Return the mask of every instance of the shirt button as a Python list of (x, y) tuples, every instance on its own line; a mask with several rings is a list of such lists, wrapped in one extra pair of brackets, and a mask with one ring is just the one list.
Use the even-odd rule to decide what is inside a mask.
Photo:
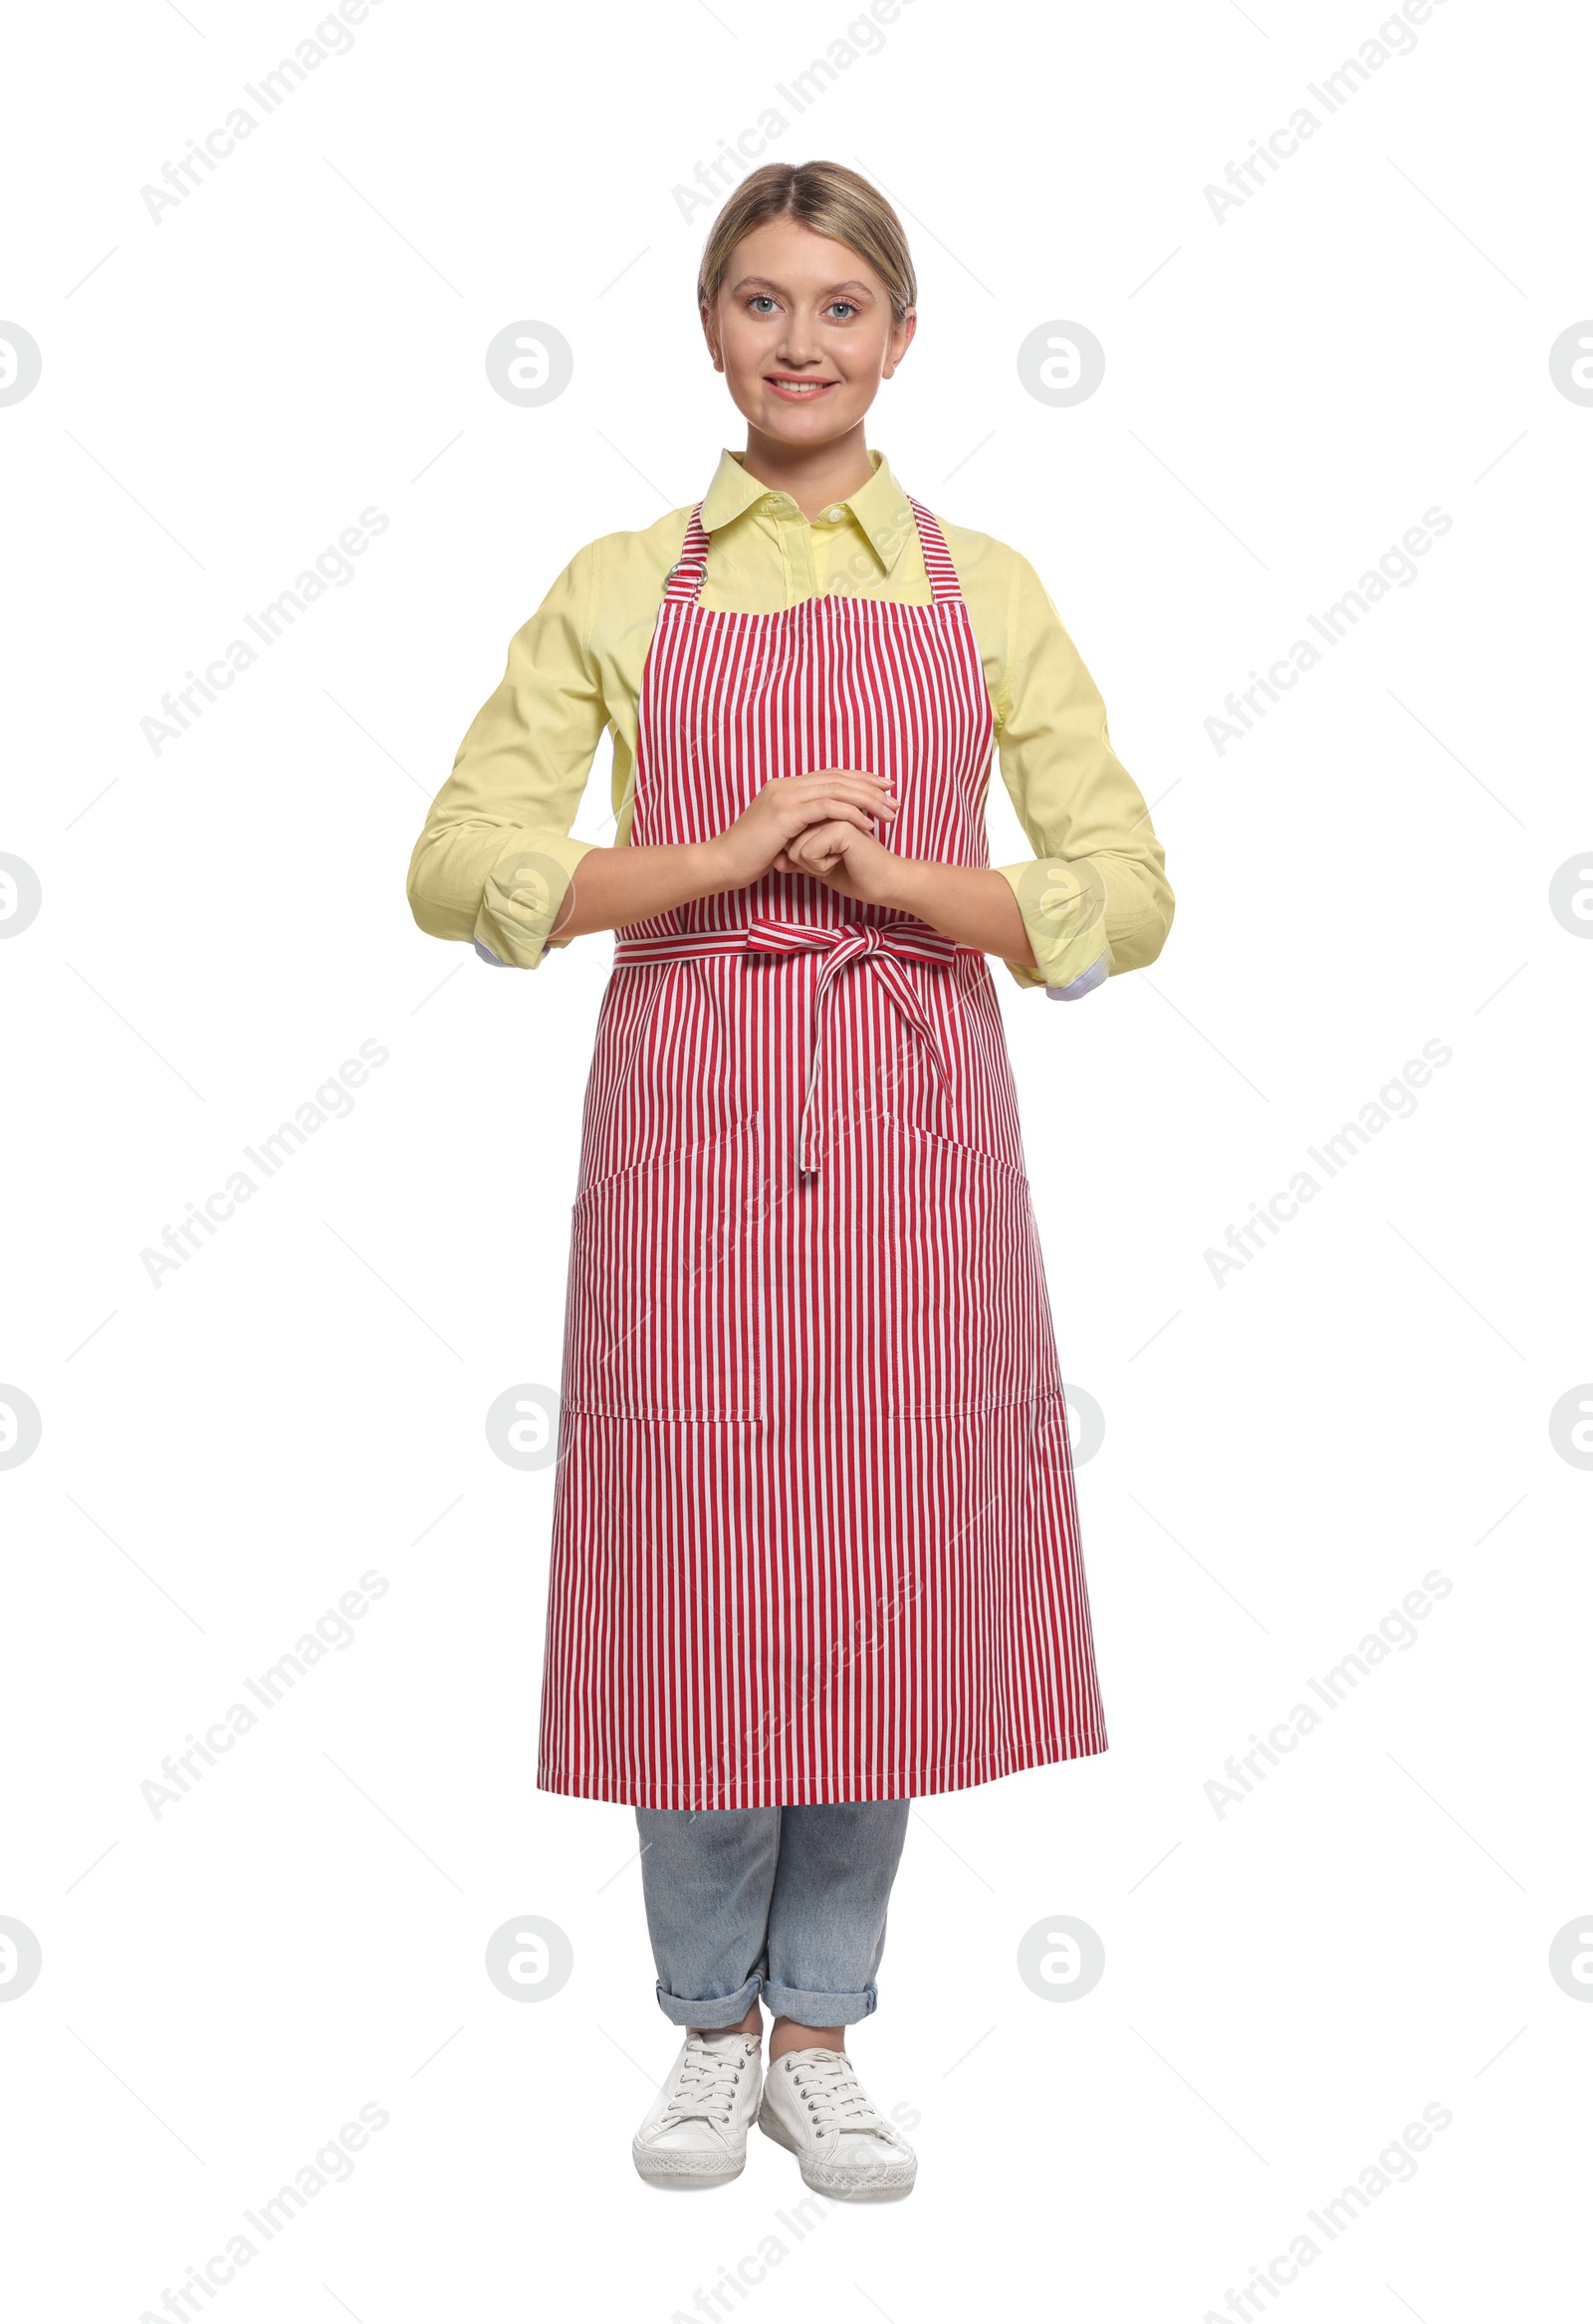
[(825, 512), (828, 522), (838, 522), (842, 514), (841, 508), (833, 507)]

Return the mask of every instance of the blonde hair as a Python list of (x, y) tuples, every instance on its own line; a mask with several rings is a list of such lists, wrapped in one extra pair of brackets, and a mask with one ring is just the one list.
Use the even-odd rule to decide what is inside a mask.
[(699, 269), (698, 302), (712, 307), (725, 280), (735, 247), (746, 235), (770, 220), (790, 216), (814, 232), (842, 243), (872, 269), (885, 285), (897, 323), (916, 305), (916, 278), (904, 229), (893, 208), (869, 181), (839, 163), (819, 160), (801, 164), (768, 163), (752, 173), (731, 195), (710, 229)]

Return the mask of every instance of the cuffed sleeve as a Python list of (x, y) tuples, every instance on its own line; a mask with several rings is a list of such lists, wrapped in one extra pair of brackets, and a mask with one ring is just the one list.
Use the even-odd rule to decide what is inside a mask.
[(558, 949), (557, 919), (587, 843), (569, 835), (607, 717), (598, 670), (590, 650), (590, 623), (596, 584), (594, 546), (579, 552), (553, 585), (540, 608), (512, 639), (504, 679), (470, 724), (447, 780), (432, 803), (410, 860), (406, 890), (414, 920), (426, 934), (469, 943), (495, 963), (534, 970), (550, 945)]
[(1024, 986), (1042, 985), (1056, 998), (1071, 986), (1084, 993), (1105, 976), (1148, 965), (1157, 958), (1173, 920), (1174, 900), (1144, 798), (1111, 747), (1103, 700), (1031, 565), (1016, 557), (1009, 606), (1006, 661), (995, 704), (1002, 777), (1035, 856), (1030, 862), (997, 867), (1014, 890), (1038, 967), (1008, 961), (1009, 972)]

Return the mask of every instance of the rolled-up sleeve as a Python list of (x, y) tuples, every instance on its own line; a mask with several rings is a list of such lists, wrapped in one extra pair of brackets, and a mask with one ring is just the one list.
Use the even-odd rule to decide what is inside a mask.
[(549, 946), (561, 947), (556, 925), (571, 879), (589, 844), (569, 835), (607, 719), (598, 671), (588, 648), (596, 581), (594, 547), (580, 551), (552, 586), (540, 608), (512, 639), (504, 679), (473, 720), (412, 851), (407, 880), (407, 896), (416, 925), (431, 936), (474, 943), (478, 952), (502, 965), (535, 969)]
[(1173, 920), (1174, 900), (1144, 798), (1111, 747), (1103, 700), (1031, 565), (1016, 557), (1009, 609), (1006, 664), (994, 700), (1002, 776), (1035, 859), (998, 869), (1014, 889), (1038, 966), (1006, 963), (1020, 984), (1083, 992), (1105, 977), (1148, 965), (1159, 955)]

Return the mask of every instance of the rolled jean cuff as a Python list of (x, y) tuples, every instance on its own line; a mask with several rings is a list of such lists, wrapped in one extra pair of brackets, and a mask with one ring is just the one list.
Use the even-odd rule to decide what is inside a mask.
[(840, 1993), (797, 1989), (767, 1979), (763, 1983), (763, 2001), (775, 2016), (790, 2018), (800, 2024), (821, 2027), (856, 2023), (874, 2012), (877, 2002), (877, 1992), (873, 1982), (860, 1992)]
[(760, 1992), (762, 1980), (755, 1973), (735, 1994), (699, 1999), (683, 1998), (667, 1991), (660, 1980), (655, 1986), (659, 2006), (667, 2018), (676, 2025), (709, 2030), (735, 2026), (744, 2019)]

